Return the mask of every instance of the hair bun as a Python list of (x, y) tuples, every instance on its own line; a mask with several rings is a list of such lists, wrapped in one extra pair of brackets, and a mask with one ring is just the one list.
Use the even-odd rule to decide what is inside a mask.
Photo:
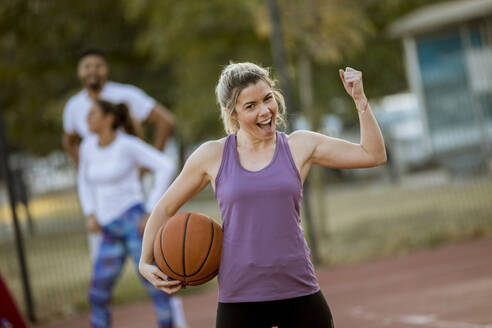
[(119, 103), (115, 104), (104, 100), (99, 99), (97, 102), (104, 113), (113, 115), (114, 119), (112, 126), (113, 129), (116, 129), (122, 126), (127, 133), (132, 135), (136, 135), (136, 129), (127, 104), (125, 103)]
[(116, 105), (116, 109), (119, 111), (123, 112), (127, 112), (129, 111), (128, 109), (128, 105), (127, 107), (126, 103), (119, 103), (117, 104)]

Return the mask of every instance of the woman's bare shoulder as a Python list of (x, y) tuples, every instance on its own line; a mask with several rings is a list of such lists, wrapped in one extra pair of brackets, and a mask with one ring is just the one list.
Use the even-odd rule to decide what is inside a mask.
[(286, 136), (287, 137), (289, 144), (302, 145), (306, 143), (309, 143), (310, 139), (311, 141), (315, 135), (316, 134), (311, 131), (307, 130), (296, 130)]
[(313, 131), (301, 129), (299, 130), (295, 130), (291, 132), (288, 136), (288, 138), (308, 138), (312, 137), (313, 134), (316, 134)]
[(187, 162), (192, 162), (204, 164), (213, 164), (220, 161), (222, 156), (226, 138), (225, 137), (220, 139), (215, 140), (207, 141), (200, 145), (190, 156)]

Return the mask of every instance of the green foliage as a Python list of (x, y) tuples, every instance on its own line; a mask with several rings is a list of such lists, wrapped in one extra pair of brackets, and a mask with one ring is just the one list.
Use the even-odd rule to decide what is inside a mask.
[(99, 46), (108, 52), (114, 76), (124, 79), (132, 71), (131, 67), (141, 61), (132, 50), (136, 31), (135, 27), (139, 23), (129, 24), (123, 17), (119, 0), (79, 1), (49, 0), (5, 0), (0, 5), (0, 86), (0, 107), (6, 118), (10, 142), (34, 153), (43, 154), (61, 146), (62, 120), (62, 110), (65, 102), (79, 87), (76, 77), (77, 54), (80, 49), (89, 46)]
[(374, 29), (374, 33), (366, 38), (366, 48), (346, 58), (346, 62), (353, 63), (364, 70), (365, 84), (366, 94), (371, 97), (379, 97), (385, 95), (402, 91), (408, 89), (404, 65), (404, 60), (401, 40), (397, 39), (391, 39), (387, 32), (388, 26), (400, 17), (420, 7), (443, 1), (444, 0), (394, 0), (374, 1), (368, 0), (365, 4), (364, 10), (370, 19)]
[(366, 36), (372, 32), (372, 25), (364, 13), (359, 1), (347, 0), (342, 2), (334, 0), (287, 0), (280, 2), (284, 30), (287, 47), (291, 56), (295, 56), (302, 52), (306, 53), (317, 62), (326, 63), (339, 61), (358, 50), (364, 45)]
[(173, 109), (178, 119), (177, 133), (185, 144), (197, 143), (205, 138), (218, 137), (224, 134), (219, 119), (219, 110), (214, 97), (214, 91), (221, 69), (231, 61), (253, 61), (270, 65), (268, 38), (257, 38), (253, 19), (255, 7), (253, 2), (237, 2), (220, 0), (210, 1), (192, 1), (126, 0), (127, 15), (135, 19), (145, 18), (147, 23), (137, 42), (138, 51), (151, 57), (155, 64), (172, 63), (173, 88)]
[[(387, 32), (388, 26), (400, 17), (421, 7), (444, 1), (442, 0), (366, 0), (356, 2), (361, 12), (362, 19), (367, 19), (371, 29), (365, 31), (364, 45), (344, 54), (340, 59), (325, 63), (317, 63), (315, 69), (317, 73), (314, 77), (315, 93), (315, 102), (318, 112), (330, 112), (340, 114), (348, 124), (357, 122), (357, 115), (355, 110), (350, 110), (354, 106), (341, 85), (336, 71), (347, 66), (363, 71), (364, 87), (367, 97), (374, 98), (408, 90), (401, 40), (390, 38)], [(336, 98), (341, 100), (337, 102), (332, 102)]]

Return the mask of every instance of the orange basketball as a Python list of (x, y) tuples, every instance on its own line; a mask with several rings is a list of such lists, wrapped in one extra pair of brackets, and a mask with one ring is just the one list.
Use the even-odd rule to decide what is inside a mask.
[(168, 220), (166, 224), (161, 227), (157, 233), (154, 242), (154, 258), (157, 265), (161, 271), (174, 280), (178, 280), (183, 282), (187, 285), (200, 285), (212, 279), (217, 275), (220, 263), (223, 234), (222, 227), (211, 218), (203, 214), (195, 212), (186, 212), (176, 214)]

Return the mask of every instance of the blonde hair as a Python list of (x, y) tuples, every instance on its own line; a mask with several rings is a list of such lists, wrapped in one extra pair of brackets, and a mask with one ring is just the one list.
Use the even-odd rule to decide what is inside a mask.
[(275, 81), (270, 78), (269, 70), (248, 61), (243, 63), (231, 63), (224, 68), (219, 79), (216, 89), (217, 100), (221, 108), (221, 118), (223, 122), (224, 128), (227, 134), (235, 134), (239, 129), (239, 123), (233, 117), (238, 96), (242, 90), (252, 84), (256, 84), (260, 80), (264, 81), (272, 90), (279, 107), (276, 119), (276, 125), (285, 126), (285, 101), (280, 91), (275, 88)]

